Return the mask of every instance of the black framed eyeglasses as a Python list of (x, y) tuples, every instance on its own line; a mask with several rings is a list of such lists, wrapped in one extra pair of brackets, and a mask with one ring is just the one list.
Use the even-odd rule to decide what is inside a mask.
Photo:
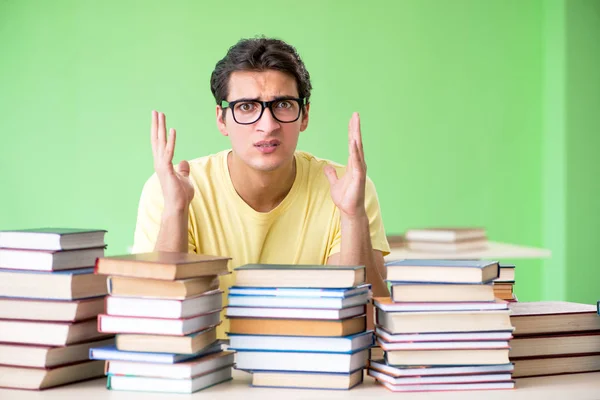
[(304, 98), (280, 98), (270, 101), (262, 101), (254, 99), (242, 99), (229, 102), (223, 100), (220, 106), (224, 109), (230, 108), (234, 119), (236, 123), (244, 125), (252, 124), (258, 121), (262, 116), (266, 108), (269, 108), (274, 119), (282, 123), (290, 123), (298, 120), (303, 107), (306, 103)]

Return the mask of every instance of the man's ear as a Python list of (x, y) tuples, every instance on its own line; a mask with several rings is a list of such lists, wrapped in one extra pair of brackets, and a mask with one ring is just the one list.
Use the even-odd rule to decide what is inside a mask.
[(222, 107), (218, 105), (216, 107), (216, 120), (217, 126), (220, 132), (225, 136), (229, 136), (229, 135), (225, 122), (225, 113)]
[(307, 128), (309, 120), (309, 114), (310, 104), (305, 105), (305, 109), (302, 113), (301, 125), (300, 130), (302, 133)]

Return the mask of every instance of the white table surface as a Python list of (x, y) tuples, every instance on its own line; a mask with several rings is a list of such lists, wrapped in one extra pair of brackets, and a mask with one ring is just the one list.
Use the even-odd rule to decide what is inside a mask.
[(31, 391), (0, 389), (0, 400), (142, 400), (181, 399), (190, 398), (199, 399), (203, 398), (218, 399), (258, 400), (279, 399), (289, 400), (300, 399), (392, 399), (415, 400), (421, 399), (458, 400), (482, 399), (489, 400), (510, 400), (514, 399), (529, 400), (600, 400), (600, 372), (546, 377), (517, 379), (517, 389), (511, 390), (420, 393), (394, 393), (375, 383), (372, 378), (365, 376), (364, 383), (348, 391), (291, 389), (254, 388), (249, 386), (250, 375), (234, 369), (234, 379), (199, 392), (190, 395), (180, 394), (159, 394), (139, 392), (123, 392), (107, 390), (105, 385), (107, 379), (103, 378), (42, 391)]

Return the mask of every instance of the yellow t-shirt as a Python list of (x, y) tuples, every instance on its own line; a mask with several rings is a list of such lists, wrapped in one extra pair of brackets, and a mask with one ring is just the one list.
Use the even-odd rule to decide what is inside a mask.
[[(290, 191), (281, 203), (271, 211), (266, 213), (257, 212), (244, 202), (235, 190), (229, 175), (227, 157), (230, 149), (219, 153), (190, 161), (190, 177), (195, 190), (195, 195), (190, 205), (188, 231), (188, 251), (197, 253), (231, 257), (230, 270), (247, 263), (293, 264), (326, 264), (329, 256), (340, 251), (341, 235), (340, 215), (330, 196), (329, 184), (322, 167), (329, 164), (335, 167), (340, 178), (345, 171), (345, 167), (335, 163), (317, 158), (305, 152), (296, 152), (296, 177)], [(153, 252), (159, 230), (163, 205), (163, 196), (158, 178), (155, 173), (146, 183), (141, 194), (134, 240), (133, 253)], [(365, 198), (373, 249), (383, 251), (385, 256), (390, 250), (386, 237), (375, 188), (371, 180), (367, 178)], [(221, 276), (220, 286), (224, 293), (224, 305), (229, 287), (234, 285), (236, 274)], [(224, 338), (229, 326), (228, 321), (222, 317), (223, 322), (218, 329), (218, 337)]]

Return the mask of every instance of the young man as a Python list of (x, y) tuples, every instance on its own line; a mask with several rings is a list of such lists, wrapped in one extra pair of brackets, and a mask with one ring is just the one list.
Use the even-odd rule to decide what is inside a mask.
[[(349, 159), (346, 167), (296, 150), (299, 134), (307, 128), (309, 119), (311, 83), (309, 74), (295, 49), (280, 40), (260, 38), (240, 40), (217, 64), (211, 78), (211, 89), (216, 101), (216, 121), (219, 131), (231, 140), (231, 149), (217, 154), (181, 162), (175, 168), (172, 164), (176, 138), (175, 128), (168, 131), (164, 113), (152, 112), (151, 136), (155, 173), (144, 186), (140, 200), (133, 252), (166, 251), (194, 252), (232, 257), (231, 268), (249, 263), (365, 265), (374, 296), (387, 295), (383, 257), (389, 251), (375, 188), (367, 176), (358, 114), (352, 114), (348, 129)], [(221, 278), (221, 289), (226, 291), (235, 281), (234, 275)], [(226, 328), (226, 321), (219, 329), (220, 337)]]

